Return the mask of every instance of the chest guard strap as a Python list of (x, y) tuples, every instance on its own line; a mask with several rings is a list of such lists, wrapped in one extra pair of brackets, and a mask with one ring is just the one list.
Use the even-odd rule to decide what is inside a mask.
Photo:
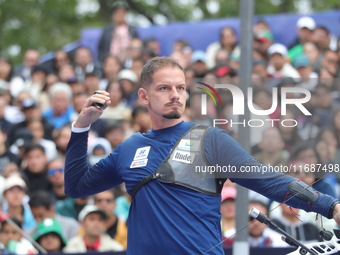
[(208, 195), (219, 196), (225, 180), (215, 178), (215, 175), (208, 172), (203, 173), (200, 171), (196, 171), (197, 167), (200, 169), (209, 165), (205, 157), (204, 144), (204, 140), (209, 127), (201, 125), (196, 125), (179, 138), (169, 154), (159, 166), (156, 171), (156, 172), (145, 177), (136, 185), (131, 194), (132, 198), (141, 187), (152, 180), (158, 179), (157, 180), (164, 183), (170, 183), (180, 185)]

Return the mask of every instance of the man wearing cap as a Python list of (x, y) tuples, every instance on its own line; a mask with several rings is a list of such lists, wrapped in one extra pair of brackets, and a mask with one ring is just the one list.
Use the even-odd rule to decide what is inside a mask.
[(274, 44), (273, 36), (271, 32), (267, 30), (258, 31), (254, 38), (254, 48), (258, 50), (261, 54), (264, 59), (268, 59), (268, 57), (267, 53), (270, 46)]
[(308, 41), (312, 41), (313, 33), (314, 29), (316, 28), (316, 24), (313, 18), (311, 17), (306, 16), (299, 18), (296, 23), (296, 26), (298, 35), (296, 39), (289, 45), (288, 49), (292, 49), (294, 47), (298, 45), (301, 45)]
[(101, 252), (108, 251), (120, 251), (124, 250), (123, 246), (106, 234), (104, 234), (105, 228), (105, 221), (107, 220), (107, 216), (105, 212), (101, 210), (95, 205), (87, 205), (82, 210), (79, 215), (79, 221), (84, 231), (84, 235), (75, 237), (71, 239), (63, 250), (66, 253), (81, 253), (89, 251), (97, 251)]
[(61, 226), (59, 222), (55, 219), (49, 218), (45, 218), (42, 222), (38, 223), (36, 233), (33, 238), (39, 244), (49, 253), (52, 252), (61, 252), (62, 250), (65, 246), (67, 242), (63, 235)]
[(300, 76), (296, 69), (295, 70), (291, 64), (287, 62), (287, 49), (283, 44), (275, 43), (268, 48), (269, 64), (267, 68), (268, 73), (272, 76), (272, 77), (281, 79), (282, 78), (287, 77), (291, 77), (297, 80), (299, 80)]
[(207, 71), (206, 60), (206, 56), (205, 52), (200, 50), (197, 50), (193, 52), (191, 58), (192, 65), (191, 65), (195, 73), (195, 77), (198, 78), (203, 78), (205, 75)]
[(316, 84), (317, 86), (318, 80), (318, 74), (314, 72), (313, 73), (312, 67), (310, 61), (307, 57), (307, 56), (303, 54), (296, 57), (293, 63), (294, 66), (299, 73), (301, 77), (300, 81), (297, 85), (297, 87), (301, 87), (307, 89), (311, 91), (314, 91)]

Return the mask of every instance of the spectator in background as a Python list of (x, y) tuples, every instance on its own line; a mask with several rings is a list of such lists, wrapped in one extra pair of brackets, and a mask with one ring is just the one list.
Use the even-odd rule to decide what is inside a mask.
[(29, 144), (25, 149), (24, 159), (27, 165), (25, 169), (23, 169), (22, 175), (28, 186), (28, 192), (29, 194), (34, 191), (41, 190), (51, 191), (51, 184), (47, 177), (47, 159), (44, 147), (39, 144)]
[[(31, 209), (33, 216), (37, 223), (43, 222), (44, 220), (49, 218), (56, 220), (60, 223), (63, 236), (68, 240), (73, 237), (77, 235), (80, 227), (78, 221), (72, 218), (63, 216), (55, 212), (55, 208), (51, 201), (51, 198), (49, 193), (45, 191), (39, 190), (41, 191), (34, 192), (30, 197), (29, 205)], [(29, 230), (29, 234), (32, 236), (36, 235), (39, 230), (39, 225), (37, 228), (33, 228)]]
[(319, 230), (316, 225), (312, 223), (305, 219), (301, 220), (297, 217), (300, 210), (295, 208), (290, 207), (283, 203), (280, 204), (281, 214), (277, 217), (273, 217), (272, 221), (276, 224), (282, 229), (295, 238), (303, 243), (307, 243), (316, 242), (322, 241), (322, 239), (319, 235)]
[(106, 139), (101, 137), (97, 137), (99, 138), (96, 138), (91, 142), (88, 150), (88, 154), (89, 164), (92, 166), (98, 162), (99, 160), (104, 158), (112, 152), (112, 148), (110, 142)]
[(134, 108), (137, 98), (138, 100), (137, 91), (138, 87), (137, 86), (138, 79), (137, 76), (132, 70), (128, 69), (122, 69), (118, 74), (118, 80), (122, 87), (124, 95), (123, 97), (125, 102), (130, 108)]
[(275, 78), (282, 79), (280, 78), (286, 77), (290, 77), (295, 79), (299, 79), (301, 77), (300, 76), (296, 69), (295, 70), (291, 64), (287, 62), (286, 57), (287, 59), (287, 50), (285, 46), (281, 44), (277, 43), (275, 43), (268, 48), (269, 64), (267, 70), (268, 73)]
[(71, 117), (74, 112), (73, 108), (71, 104), (72, 95), (72, 91), (69, 85), (65, 83), (56, 83), (51, 87), (49, 91), (49, 95), (51, 102), (51, 107), (42, 114), (56, 129), (60, 129), (64, 125), (71, 121)]
[(54, 253), (61, 252), (62, 250), (65, 246), (67, 242), (63, 235), (60, 223), (57, 220), (48, 218), (41, 221), (43, 222), (38, 223), (36, 234), (33, 239), (39, 244), (49, 253)]
[(137, 132), (146, 133), (148, 130), (152, 129), (152, 125), (149, 113), (147, 109), (148, 108), (146, 108), (142, 106), (138, 106), (133, 109), (132, 114), (133, 123), (135, 132)]
[(338, 72), (339, 66), (339, 59), (338, 54), (334, 51), (330, 50), (326, 50), (324, 54), (324, 56), (321, 63), (321, 66), (326, 68), (332, 73), (335, 78)]
[(113, 190), (108, 190), (94, 195), (94, 203), (98, 208), (106, 213), (107, 217), (105, 224), (106, 233), (112, 238), (116, 241), (120, 243), (126, 250), (127, 246), (127, 228), (126, 223), (120, 220), (114, 213), (115, 207), (116, 209), (116, 204), (115, 200), (116, 198), (114, 193)]
[(89, 202), (90, 197), (86, 197), (74, 199), (67, 197), (67, 198), (63, 200), (56, 203), (55, 205), (55, 209), (57, 213), (61, 215), (66, 217), (70, 217), (76, 220), (78, 220), (78, 216), (80, 212)]
[(54, 202), (57, 201), (65, 199), (67, 197), (64, 192), (64, 167), (65, 163), (63, 159), (61, 158), (55, 158), (51, 160), (47, 163), (48, 179), (49, 180), (52, 186), (51, 194)]
[(254, 41), (254, 49), (258, 51), (259, 54), (260, 52), (261, 58), (262, 59), (267, 60), (268, 58), (268, 50), (270, 46), (274, 44), (273, 36), (271, 32), (267, 30), (262, 30), (255, 34)]
[(100, 118), (102, 119), (113, 120), (126, 119), (130, 119), (131, 117), (131, 108), (123, 102), (124, 91), (123, 90), (123, 85), (122, 85), (116, 81), (111, 81), (108, 86), (106, 90), (106, 91), (110, 93), (109, 98), (110, 96), (111, 103), (106, 109), (103, 113)]
[(71, 239), (63, 250), (66, 253), (83, 253), (89, 251), (96, 251), (100, 252), (107, 251), (121, 251), (124, 249), (123, 246), (106, 234), (103, 234), (107, 217), (106, 213), (94, 205), (88, 205), (79, 213), (79, 220), (84, 230), (84, 235), (75, 237)]
[(330, 34), (329, 29), (323, 26), (319, 26), (317, 27), (316, 27), (313, 33), (313, 41), (315, 41), (318, 45), (321, 50), (322, 54), (323, 53), (328, 50), (336, 51), (337, 49), (337, 45), (336, 38), (332, 35)]
[(57, 156), (57, 152), (55, 143), (53, 141), (42, 138), (44, 137), (44, 129), (43, 125), (39, 119), (32, 119), (28, 121), (27, 128), (32, 132), (33, 136), (33, 143), (36, 143), (41, 145), (44, 147), (46, 156), (49, 161)]
[(238, 57), (240, 53), (240, 49), (237, 44), (237, 37), (236, 33), (234, 29), (230, 27), (223, 27), (220, 32), (220, 40), (209, 45), (208, 46), (206, 50), (206, 60), (207, 68), (210, 69), (214, 68), (216, 65), (216, 60), (215, 62), (217, 50), (224, 49), (229, 53), (229, 56), (233, 55)]
[(142, 69), (142, 68), (144, 65), (145, 64), (142, 58), (137, 58), (132, 61), (132, 64), (130, 70), (134, 72), (138, 79), (138, 81), (136, 82), (140, 83), (140, 76)]
[(225, 241), (223, 242), (223, 246), (228, 246), (233, 244), (233, 237), (236, 232), (236, 207), (235, 203), (236, 195), (236, 187), (224, 186), (221, 193), (221, 223), (223, 238)]
[(144, 48), (151, 51), (153, 56), (154, 57), (159, 56), (161, 51), (160, 42), (155, 38), (149, 38), (144, 41)]
[(31, 79), (31, 74), (32, 68), (34, 65), (38, 65), (40, 62), (40, 54), (38, 50), (34, 49), (29, 49), (25, 51), (22, 64), (17, 66), (16, 67), (14, 70), (15, 75), (19, 76), (25, 80), (26, 81)]
[(323, 84), (319, 84), (316, 86), (315, 93), (315, 110), (313, 114), (313, 116), (315, 119), (315, 124), (320, 128), (322, 128), (328, 126), (332, 123), (332, 117), (335, 113), (336, 111), (340, 109), (340, 104), (333, 99), (332, 94), (332, 89), (328, 86)]
[(102, 63), (107, 55), (117, 56), (122, 64), (126, 59), (127, 53), (131, 43), (132, 38), (137, 38), (138, 36), (136, 29), (126, 23), (126, 18), (127, 6), (118, 3), (113, 7), (112, 18), (112, 22), (105, 27), (98, 44), (98, 60)]
[(17, 130), (15, 139), (15, 143), (9, 147), (9, 150), (13, 153), (19, 157), (19, 166), (21, 166), (22, 160), (24, 157), (26, 147), (32, 144), (33, 142), (33, 135), (31, 131), (29, 129), (25, 128), (21, 128)]
[(310, 62), (314, 72), (319, 73), (322, 59), (322, 55), (320, 54), (320, 50), (318, 45), (315, 42), (309, 41), (303, 45), (304, 49), (304, 53), (308, 58)]
[(6, 165), (11, 162), (15, 163), (18, 167), (20, 163), (20, 160), (18, 156), (7, 149), (6, 144), (6, 134), (2, 131), (0, 129), (0, 176), (3, 172), (3, 170)]
[(192, 62), (191, 66), (194, 71), (195, 75), (195, 78), (202, 78), (206, 75), (208, 68), (207, 70), (206, 60), (206, 56), (205, 52), (200, 50), (195, 50), (197, 51), (194, 51), (191, 57), (191, 62)]
[[(4, 245), (8, 250), (14, 254), (37, 254), (38, 252), (30, 242), (22, 236), (12, 224), (11, 224), (6, 220), (2, 222), (1, 233), (2, 237), (2, 241)], [(18, 218), (12, 217), (8, 219), (11, 220), (18, 228), (22, 229), (22, 222), (17, 219)]]
[(15, 75), (13, 70), (13, 66), (9, 59), (2, 57), (0, 57), (0, 81), (2, 81), (8, 83), (7, 85), (7, 89), (9, 90), (11, 95), (15, 97), (21, 91), (25, 88), (25, 83), (22, 77)]
[(95, 94), (93, 93), (99, 89), (100, 77), (95, 72), (85, 73), (85, 78), (83, 83), (84, 83), (86, 93), (90, 96), (90, 95)]
[(44, 129), (44, 138), (48, 140), (52, 140), (52, 133), (54, 129), (54, 127), (50, 124), (46, 118), (42, 116), (41, 111), (36, 102), (31, 98), (28, 98), (21, 101), (22, 112), (24, 113), (25, 119), (24, 121), (18, 123), (13, 125), (8, 134), (7, 141), (7, 145), (9, 146), (13, 144), (15, 142), (16, 138), (16, 134), (20, 128), (27, 128), (28, 122), (32, 119), (36, 119), (40, 120), (43, 125)]
[(62, 66), (61, 66), (58, 72), (58, 77), (59, 77), (61, 82), (65, 82), (76, 81), (77, 79), (75, 69), (71, 64), (66, 64)]
[(58, 157), (65, 158), (66, 148), (71, 135), (71, 126), (69, 125), (65, 125), (60, 129), (55, 131), (53, 135), (53, 141), (55, 142), (57, 149), (58, 153)]
[(34, 218), (30, 209), (28, 205), (25, 201), (25, 197), (27, 188), (25, 181), (21, 178), (17, 176), (11, 176), (6, 179), (4, 189), (3, 198), (6, 199), (2, 209), (6, 213), (11, 217), (16, 217), (21, 223), (22, 221), (23, 230), (27, 231), (28, 230), (36, 225)]
[(41, 98), (44, 87), (46, 83), (46, 78), (48, 74), (48, 70), (42, 65), (36, 65), (32, 67), (31, 75), (31, 79), (28, 81), (26, 81), (25, 89), (30, 92), (29, 93), (33, 100), (40, 103)]
[(278, 166), (286, 166), (288, 162), (288, 157), (284, 154), (288, 154), (283, 151), (285, 144), (278, 129), (275, 126), (264, 131), (262, 136), (262, 140), (259, 144), (258, 146), (261, 151), (253, 156), (260, 163), (265, 165)]
[(100, 81), (99, 86), (100, 90), (105, 90), (110, 81), (117, 80), (118, 78), (118, 74), (121, 69), (121, 64), (119, 58), (115, 56), (109, 55), (104, 58), (102, 70), (102, 78)]
[(71, 122), (73, 122), (77, 117), (81, 111), (84, 104), (85, 104), (85, 100), (88, 98), (88, 94), (84, 91), (83, 92), (79, 92), (73, 93), (72, 102), (73, 107), (75, 112), (74, 113), (71, 119)]
[[(286, 247), (289, 245), (281, 239), (281, 235), (267, 227), (267, 225), (260, 222), (251, 217), (250, 218), (250, 223), (248, 226), (249, 233), (248, 242), (251, 248), (252, 247)], [(262, 202), (253, 200), (249, 202), (249, 209), (253, 208), (254, 207), (267, 216), (268, 212), (268, 206)]]
[(294, 68), (295, 67), (299, 74), (301, 78), (297, 85), (295, 86), (307, 89), (313, 92), (318, 82), (318, 74), (314, 72), (313, 73), (313, 69), (309, 60), (306, 56), (302, 54), (296, 57), (293, 63)]
[(131, 41), (130, 46), (127, 53), (127, 57), (125, 59), (123, 66), (128, 69), (131, 68), (133, 60), (140, 58), (142, 53), (143, 47), (144, 45), (142, 40), (138, 38), (132, 38)]
[(70, 58), (68, 54), (63, 50), (57, 50), (55, 53), (52, 65), (52, 69), (51, 72), (55, 74), (58, 74), (61, 67), (67, 64), (70, 64)]
[(90, 49), (83, 46), (78, 48), (77, 48), (75, 53), (74, 68), (76, 75), (77, 80), (82, 82), (85, 78), (86, 73), (96, 73), (96, 75), (101, 76), (101, 72), (99, 67), (95, 64), (95, 60), (93, 58), (92, 53)]
[(124, 141), (125, 139), (125, 135), (123, 127), (118, 123), (114, 123), (107, 126), (104, 133), (104, 138), (105, 138), (110, 142), (112, 149), (113, 150), (118, 147), (118, 145)]
[(313, 37), (313, 32), (316, 27), (316, 24), (313, 18), (305, 16), (298, 19), (296, 24), (298, 36), (297, 37), (288, 47), (289, 50), (296, 46), (302, 47), (302, 45), (308, 41), (312, 41)]

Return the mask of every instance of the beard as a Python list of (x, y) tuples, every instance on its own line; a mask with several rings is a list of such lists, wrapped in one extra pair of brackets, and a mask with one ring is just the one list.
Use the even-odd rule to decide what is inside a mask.
[(177, 119), (181, 118), (181, 114), (177, 109), (173, 109), (171, 112), (166, 114), (162, 115), (164, 118), (171, 119)]

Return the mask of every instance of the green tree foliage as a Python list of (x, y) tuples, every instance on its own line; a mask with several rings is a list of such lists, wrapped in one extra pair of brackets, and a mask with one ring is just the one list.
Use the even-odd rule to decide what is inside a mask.
[[(118, 0), (96, 0), (100, 7), (98, 11), (81, 15), (77, 14), (76, 9), (77, 5), (80, 0), (0, 0), (0, 56), (7, 56), (16, 64), (20, 63), (25, 50), (29, 48), (34, 48), (39, 50), (42, 54), (62, 48), (62, 46), (78, 39), (82, 28), (94, 26), (103, 26), (111, 20), (112, 5), (117, 4)], [(183, 21), (189, 21), (201, 19), (209, 19), (227, 17), (236, 17), (239, 13), (239, 4), (240, 0), (146, 0), (126, 0), (122, 1), (129, 6), (131, 12), (137, 18), (143, 16), (151, 23), (156, 23), (156, 16), (162, 15), (168, 22)], [(302, 0), (255, 0), (255, 14), (260, 15), (298, 11), (297, 3)], [(309, 0), (311, 8), (315, 11), (326, 10), (340, 8), (340, 4), (339, 0)], [(11, 55), (14, 49), (20, 49), (19, 55)], [(211, 12), (211, 5), (215, 5), (215, 11)]]

